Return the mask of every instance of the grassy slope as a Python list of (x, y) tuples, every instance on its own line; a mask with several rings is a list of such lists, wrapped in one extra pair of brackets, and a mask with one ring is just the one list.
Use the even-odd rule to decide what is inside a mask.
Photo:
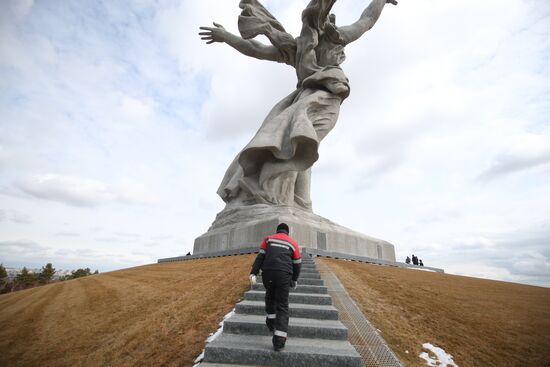
[(73, 280), (0, 296), (0, 366), (97, 366), (101, 365), (124, 366), (155, 366), (166, 365), (191, 366), (194, 358), (203, 350), (205, 338), (218, 327), (218, 323), (225, 314), (231, 310), (248, 286), (248, 274), (254, 256), (250, 255), (144, 266)]
[[(247, 276), (254, 256), (250, 255), (145, 266), (118, 271), (0, 296), (0, 366), (91, 366), (100, 365), (123, 366), (192, 365), (192, 360), (203, 350), (205, 338), (217, 328), (217, 324), (248, 288)], [(418, 357), (422, 343), (429, 342), (440, 346), (453, 355), (459, 366), (550, 366), (550, 290), (536, 287), (335, 260), (325, 259), (366, 314), (408, 366), (425, 366)]]
[(428, 342), (441, 347), (453, 356), (460, 367), (471, 366), (550, 366), (550, 289), (523, 285), (420, 271), (379, 266), (333, 259), (324, 259), (344, 284), (350, 294), (377, 328), (381, 330), (383, 336), (407, 366), (426, 366), (425, 362), (417, 357), (422, 351), (421, 344)]

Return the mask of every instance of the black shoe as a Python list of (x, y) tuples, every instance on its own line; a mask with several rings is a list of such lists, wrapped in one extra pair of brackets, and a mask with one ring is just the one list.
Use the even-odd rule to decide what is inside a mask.
[(272, 319), (266, 318), (266, 325), (270, 332), (273, 333), (274, 331), (274, 329), (275, 319)]
[(274, 335), (272, 339), (274, 349), (276, 352), (280, 351), (285, 347), (286, 339), (287, 338), (275, 335)]

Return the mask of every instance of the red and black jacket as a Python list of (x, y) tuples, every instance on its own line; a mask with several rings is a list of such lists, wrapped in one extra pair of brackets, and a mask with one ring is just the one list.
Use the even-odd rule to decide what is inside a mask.
[(251, 274), (257, 275), (260, 269), (264, 270), (272, 270), (285, 272), (292, 275), (292, 280), (297, 281), (301, 270), (301, 254), (299, 246), (290, 236), (283, 232), (280, 232), (266, 237), (262, 242), (260, 251), (252, 267)]

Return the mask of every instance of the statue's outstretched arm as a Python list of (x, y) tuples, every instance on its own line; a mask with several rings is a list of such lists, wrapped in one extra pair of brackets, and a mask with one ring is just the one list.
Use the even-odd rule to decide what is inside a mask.
[(214, 27), (199, 27), (206, 32), (200, 32), (201, 39), (206, 41), (207, 44), (211, 44), (215, 42), (224, 42), (243, 54), (252, 57), (259, 59), (280, 62), (284, 62), (281, 54), (276, 47), (267, 45), (255, 40), (246, 40), (229, 32), (220, 24), (214, 23)]
[(386, 3), (390, 3), (397, 6), (397, 0), (372, 0), (369, 6), (364, 10), (359, 20), (350, 25), (337, 28), (344, 39), (346, 44), (348, 44), (358, 39), (366, 32), (373, 27), (380, 16)]

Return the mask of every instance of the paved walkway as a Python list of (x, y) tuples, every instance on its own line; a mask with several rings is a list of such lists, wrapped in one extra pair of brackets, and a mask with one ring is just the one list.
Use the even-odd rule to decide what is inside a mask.
[(203, 367), (243, 366), (312, 367), (362, 367), (361, 357), (348, 340), (348, 330), (339, 319), (339, 312), (332, 304), (332, 300), (312, 258), (306, 255), (303, 260), (302, 269), (296, 289), (292, 289), (289, 296), (290, 321), (286, 346), (281, 352), (274, 352), (272, 344), (272, 336), (265, 324), (265, 311), (264, 306), (265, 290), (261, 281), (245, 294), (245, 299), (236, 305), (234, 314), (225, 321), (222, 333), (205, 347)]
[(342, 323), (348, 328), (348, 338), (351, 343), (360, 354), (365, 367), (402, 367), (402, 364), (377, 331), (375, 327), (367, 320), (359, 308), (351, 298), (343, 285), (329, 267), (323, 264), (318, 264), (318, 268), (322, 278), (327, 286), (329, 295), (332, 297), (334, 306), (338, 309)]
[(205, 346), (204, 359), (200, 367), (272, 366), (277, 367), (348, 367), (375, 366), (379, 367), (402, 366), (397, 358), (374, 328), (363, 315), (333, 272), (325, 265), (319, 264), (319, 272), (315, 261), (309, 256), (304, 256), (301, 275), (296, 289), (291, 290), (289, 297), (290, 320), (286, 347), (280, 352), (274, 352), (271, 341), (271, 335), (265, 325), (265, 315), (264, 304), (265, 290), (259, 277), (259, 283), (246, 293), (244, 299), (236, 305), (234, 314), (225, 321), (221, 334)]

